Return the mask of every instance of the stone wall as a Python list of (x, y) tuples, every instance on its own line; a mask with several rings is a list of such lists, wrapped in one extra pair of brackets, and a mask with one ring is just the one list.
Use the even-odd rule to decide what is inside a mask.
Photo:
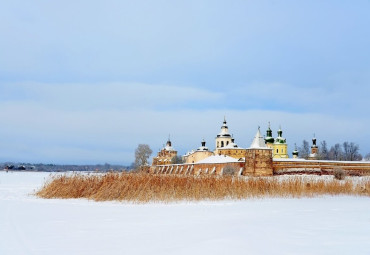
[(149, 171), (154, 174), (171, 174), (194, 175), (203, 175), (207, 174), (212, 175), (222, 175), (223, 169), (226, 167), (234, 167), (237, 172), (237, 174), (241, 174), (244, 169), (244, 162), (235, 162), (231, 163), (219, 163), (197, 164), (180, 164), (166, 165), (152, 166)]
[(349, 174), (356, 175), (370, 175), (370, 162), (350, 161), (352, 162), (344, 161), (335, 161), (313, 160), (297, 160), (291, 159), (293, 160), (273, 160), (273, 170), (274, 174), (285, 174), (297, 172), (303, 173), (324, 174), (332, 173), (333, 169), (340, 168), (349, 172)]
[(196, 175), (212, 174), (217, 175), (221, 175), (223, 170), (226, 166), (234, 167), (239, 175), (250, 176), (270, 176), (275, 175), (300, 173), (325, 174), (332, 174), (334, 169), (339, 168), (348, 171), (350, 175), (370, 175), (370, 162), (364, 162), (354, 161), (350, 162), (346, 161), (333, 161), (313, 160), (291, 159), (272, 159), (272, 149), (264, 149), (245, 149), (245, 162), (243, 161), (230, 163), (213, 163), (203, 164), (195, 163), (168, 165), (155, 165), (150, 168), (150, 173), (161, 174), (173, 174)]
[(272, 176), (273, 174), (272, 157), (272, 149), (248, 149), (246, 150), (245, 161), (245, 168), (243, 172), (243, 175), (257, 176)]

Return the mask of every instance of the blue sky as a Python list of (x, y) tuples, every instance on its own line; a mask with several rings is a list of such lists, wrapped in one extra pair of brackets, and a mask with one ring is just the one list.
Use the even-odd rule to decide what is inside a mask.
[(2, 121), (0, 128), (0, 161), (17, 161), (63, 163), (112, 163), (129, 164), (133, 161), (134, 151), (138, 143), (148, 143), (156, 153), (170, 133), (174, 144), (181, 154), (198, 147), (202, 138), (206, 139), (208, 146), (214, 149), (214, 136), (218, 134), (224, 114), (240, 147), (248, 147), (259, 125), (264, 132), (270, 120), (274, 134), (281, 124), (291, 150), (304, 139), (309, 140), (315, 132), (319, 142), (324, 139), (330, 144), (346, 141), (359, 143), (362, 155), (370, 152), (369, 120), (370, 68), (370, 15), (370, 1), (227, 1), (19, 1), (15, 0), (0, 3), (0, 117)]

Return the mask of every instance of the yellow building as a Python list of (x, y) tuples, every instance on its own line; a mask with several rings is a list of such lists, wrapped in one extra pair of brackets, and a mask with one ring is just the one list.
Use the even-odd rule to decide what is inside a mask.
[(286, 142), (286, 139), (282, 137), (282, 134), (283, 132), (280, 127), (278, 131), (277, 130), (278, 136), (275, 140), (272, 136), (272, 131), (270, 127), (270, 122), (267, 130), (265, 140), (267, 147), (273, 149), (273, 158), (289, 158), (288, 151), (288, 146)]
[(241, 148), (236, 144), (234, 139), (230, 133), (229, 134), (227, 123), (225, 117), (223, 123), (221, 127), (221, 132), (217, 135), (215, 139), (216, 145), (214, 153), (214, 155), (223, 155), (232, 157), (238, 159), (244, 159), (245, 157), (245, 149)]
[(227, 146), (220, 148), (217, 149), (217, 154), (215, 155), (224, 155), (232, 157), (238, 159), (238, 160), (246, 158), (245, 157), (246, 150), (243, 148), (238, 147), (237, 143), (236, 145), (233, 137), (230, 142)]
[(203, 140), (200, 147), (195, 151), (188, 152), (187, 154), (183, 156), (183, 161), (186, 163), (196, 163), (199, 161), (214, 155), (214, 153), (210, 151), (209, 150), (206, 146), (206, 142)]

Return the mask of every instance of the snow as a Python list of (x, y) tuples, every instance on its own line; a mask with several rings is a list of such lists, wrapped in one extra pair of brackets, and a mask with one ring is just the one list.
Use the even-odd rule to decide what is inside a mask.
[(238, 159), (229, 156), (223, 155), (213, 155), (197, 162), (196, 164), (204, 164), (217, 163), (224, 163), (239, 162)]
[(260, 132), (260, 128), (258, 128), (257, 132), (250, 147), (250, 149), (268, 149), (265, 143), (264, 139), (261, 134)]
[(369, 161), (344, 161), (326, 160), (310, 160), (312, 159), (307, 160), (303, 158), (273, 158), (273, 161), (278, 161), (282, 162), (287, 161), (307, 162), (324, 163), (334, 163), (351, 164), (369, 164)]
[(166, 145), (164, 149), (167, 151), (175, 151), (175, 150), (172, 146)]
[(237, 201), (201, 202), (197, 203), (153, 204), (138, 205), (118, 202), (96, 202), (85, 200), (44, 200), (31, 195), (34, 190), (40, 188), (48, 174), (32, 172), (0, 172), (0, 255), (25, 254), (49, 255), (76, 254), (187, 254), (341, 254), (370, 254), (370, 198), (360, 197), (326, 197), (306, 199), (269, 199)]

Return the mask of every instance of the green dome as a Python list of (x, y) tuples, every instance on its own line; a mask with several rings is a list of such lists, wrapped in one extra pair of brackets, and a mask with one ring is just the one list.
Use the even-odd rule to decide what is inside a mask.
[(283, 131), (281, 129), (280, 127), (278, 131), (277, 130), (278, 136), (275, 140), (275, 143), (284, 144), (286, 143), (286, 138), (285, 140), (282, 136)]
[(272, 131), (270, 127), (270, 122), (268, 128), (266, 132), (265, 143), (274, 143), (275, 141), (275, 140), (272, 136)]
[(284, 144), (286, 143), (286, 139), (285, 139), (281, 137), (277, 137), (275, 140), (275, 143)]
[(265, 140), (266, 143), (274, 143), (275, 141), (276, 140), (272, 137), (266, 137)]

